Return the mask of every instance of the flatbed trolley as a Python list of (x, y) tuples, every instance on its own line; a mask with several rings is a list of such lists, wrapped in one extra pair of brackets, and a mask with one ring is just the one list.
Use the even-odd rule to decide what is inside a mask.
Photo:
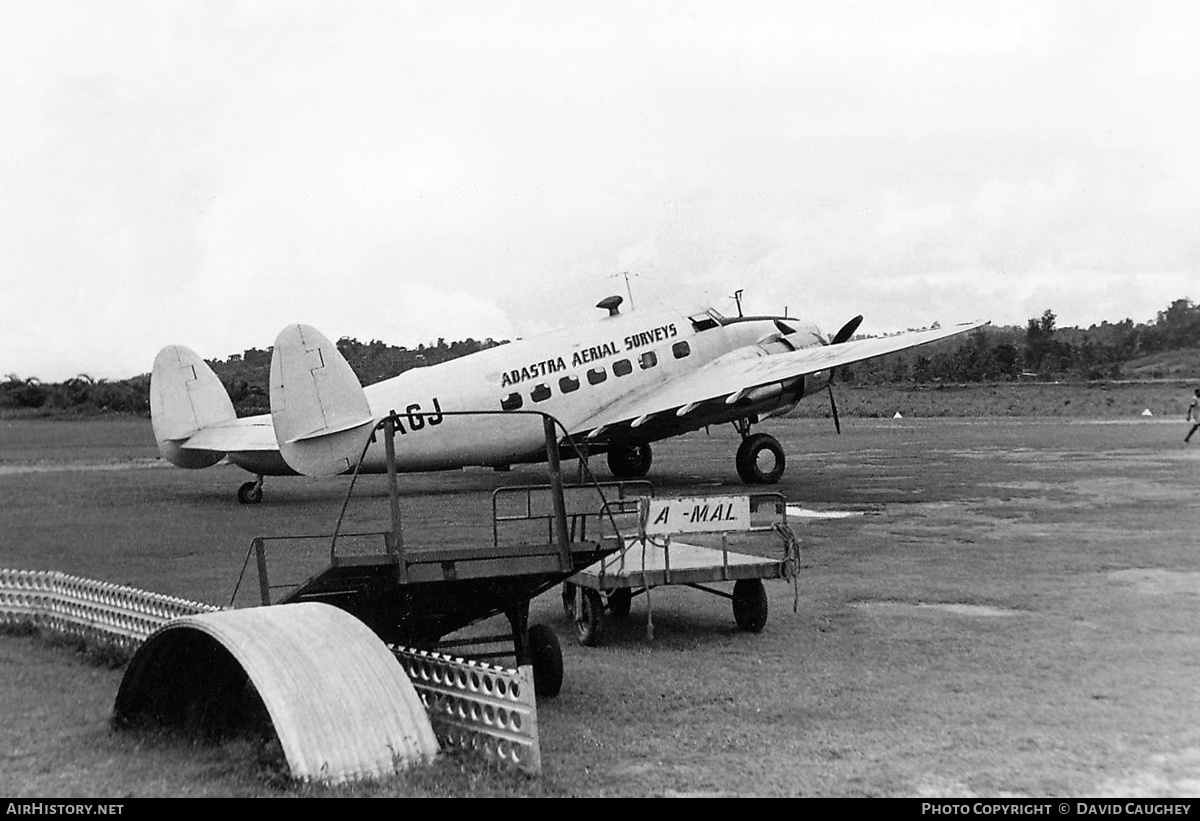
[[(461, 543), (433, 545), (407, 543), (401, 531), (395, 457), (395, 414), (378, 423), (385, 436), (390, 492), (391, 529), (381, 532), (341, 533), (346, 502), (333, 535), (262, 537), (254, 539), (246, 559), (256, 558), (261, 605), (315, 600), (336, 606), (358, 617), (387, 644), (433, 650), (509, 643), (510, 650), (462, 654), (474, 658), (515, 656), (517, 666), (532, 665), (537, 695), (556, 696), (563, 678), (561, 646), (550, 626), (528, 624), (530, 600), (619, 548), (624, 539), (617, 530), (616, 514), (635, 508), (649, 485), (645, 481), (563, 486), (557, 432), (563, 428), (550, 416), (534, 412), (510, 411), (505, 414), (532, 413), (542, 417), (550, 482), (543, 486), (498, 489), (493, 494), (492, 544), (467, 536)], [(267, 548), (271, 543), (326, 538), (330, 543), (324, 569), (296, 583), (279, 584), (277, 577), (286, 573), (268, 573)], [(444, 641), (453, 632), (500, 614), (507, 616), (512, 634)], [(345, 500), (353, 493), (353, 479)]]
[[(658, 586), (683, 585), (731, 600), (736, 625), (747, 632), (760, 632), (768, 617), (768, 601), (762, 579), (796, 578), (799, 543), (787, 524), (785, 498), (778, 493), (640, 499), (635, 520), (624, 527), (639, 534), (625, 539), (622, 547), (563, 582), (563, 609), (574, 621), (580, 643), (591, 646), (602, 643), (606, 616), (620, 618), (629, 615), (632, 599)], [(781, 549), (774, 558), (730, 550), (731, 540), (754, 543), (760, 554), (763, 540), (778, 540)], [(710, 582), (734, 582), (731, 592), (707, 586)], [(622, 508), (620, 517), (629, 520), (628, 508)], [(653, 635), (652, 620), (648, 622), (648, 634)]]

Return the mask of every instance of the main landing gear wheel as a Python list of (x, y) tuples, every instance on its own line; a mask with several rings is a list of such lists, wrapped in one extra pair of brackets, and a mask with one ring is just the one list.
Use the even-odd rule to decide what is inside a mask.
[(763, 433), (747, 435), (738, 448), (736, 459), (737, 472), (745, 484), (776, 484), (785, 472), (785, 456), (783, 448), (773, 436)]
[(262, 482), (261, 480), (247, 482), (240, 486), (237, 495), (238, 502), (245, 505), (258, 504), (263, 500)]
[(577, 633), (580, 643), (586, 646), (596, 646), (601, 643), (604, 630), (604, 606), (598, 591), (587, 588), (578, 588), (579, 595), (574, 616)]
[(560, 691), (563, 680), (563, 660), (560, 643), (554, 631), (546, 625), (538, 624), (529, 627), (529, 645), (534, 678), (534, 687), (536, 695), (544, 697), (555, 697)]
[(615, 445), (607, 452), (607, 460), (611, 473), (618, 478), (639, 478), (645, 476), (649, 471), (652, 460), (652, 451), (649, 444), (637, 444), (633, 445)]
[(757, 579), (744, 579), (736, 582), (733, 593), (732, 603), (735, 620), (739, 628), (747, 632), (757, 633), (761, 631), (765, 625), (768, 615), (768, 602), (766, 592), (761, 580)]

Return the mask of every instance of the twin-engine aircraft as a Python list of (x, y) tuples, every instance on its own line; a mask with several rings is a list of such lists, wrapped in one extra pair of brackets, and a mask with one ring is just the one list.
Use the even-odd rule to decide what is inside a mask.
[[(270, 414), (238, 419), (223, 384), (201, 358), (184, 346), (167, 346), (156, 356), (151, 379), (152, 424), (161, 455), (180, 468), (205, 468), (226, 458), (258, 477), (239, 488), (239, 502), (260, 503), (264, 475), (323, 475), (351, 472), (365, 450), (360, 472), (385, 472), (384, 443), (371, 440), (378, 421), (396, 414), (396, 468), (407, 473), (487, 465), (498, 469), (545, 458), (545, 433), (540, 416), (508, 411), (537, 410), (555, 417), (587, 454), (605, 453), (613, 475), (623, 478), (645, 476), (652, 463), (651, 443), (713, 424), (732, 422), (742, 438), (735, 460), (738, 475), (748, 484), (775, 484), (785, 471), (785, 451), (771, 434), (751, 432), (753, 425), (790, 411), (803, 398), (827, 389), (838, 367), (967, 332), (988, 323), (976, 322), (876, 338), (852, 339), (863, 317), (855, 317), (830, 338), (814, 326), (788, 316), (724, 316), (715, 311), (620, 311), (621, 297), (613, 295), (597, 305), (607, 313), (596, 322), (498, 346), (434, 366), (417, 368), (364, 388), (334, 344), (310, 325), (290, 325), (275, 339), (270, 370)], [(563, 437), (563, 456), (576, 455)]]

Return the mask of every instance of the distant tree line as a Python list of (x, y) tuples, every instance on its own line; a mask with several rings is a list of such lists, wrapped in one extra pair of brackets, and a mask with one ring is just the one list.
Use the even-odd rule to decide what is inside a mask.
[[(1186, 298), (1173, 301), (1152, 323), (1135, 324), (1129, 319), (1114, 324), (1106, 322), (1086, 328), (1057, 328), (1057, 316), (1049, 309), (1037, 318), (1030, 318), (1024, 330), (1015, 326), (983, 327), (965, 335), (839, 369), (838, 377), (843, 383), (864, 385), (898, 383), (964, 383), (1020, 380), (1107, 380), (1138, 377), (1200, 376), (1200, 308)], [(1167, 354), (1178, 352), (1184, 364), (1171, 366)]]
[[(340, 353), (344, 356), (361, 383), (365, 386), (390, 378), (413, 368), (433, 365), (502, 344), (508, 340), (497, 341), (489, 337), (481, 342), (472, 338), (448, 343), (441, 337), (432, 345), (419, 344), (416, 348), (391, 346), (379, 340), (363, 343), (354, 338), (342, 337), (335, 343)], [(210, 365), (226, 387), (239, 415), (269, 412), (269, 378), (271, 350), (250, 349), (241, 354), (235, 354), (222, 361), (209, 361)]]
[[(0, 410), (22, 411), (49, 415), (118, 413), (148, 415), (150, 411), (149, 397), (150, 373), (119, 381), (97, 380), (84, 373), (60, 383), (44, 383), (35, 377), (25, 378), (9, 373), (0, 384)], [(482, 341), (471, 339), (449, 342), (440, 337), (433, 345), (420, 344), (414, 349), (392, 346), (377, 340), (365, 344), (353, 338), (340, 338), (336, 344), (363, 385), (369, 385), (413, 368), (431, 365), (506, 343), (488, 338)], [(271, 350), (250, 349), (222, 360), (206, 360), (226, 388), (239, 415), (269, 412), (269, 377)]]
[(45, 415), (68, 413), (90, 414), (115, 413), (149, 415), (149, 373), (117, 382), (94, 378), (84, 373), (60, 383), (44, 383), (34, 377), (22, 378), (15, 374), (8, 374), (0, 385), (0, 409), (35, 411)]
[[(1104, 322), (1085, 329), (1056, 327), (1057, 316), (1049, 309), (1022, 328), (1016, 326), (986, 327), (937, 343), (840, 368), (837, 379), (844, 384), (871, 385), (895, 383), (961, 383), (1011, 381), (1024, 379), (1099, 380), (1135, 377), (1200, 376), (1200, 308), (1187, 298), (1175, 300), (1151, 322), (1136, 324), (1127, 319), (1117, 323)], [(0, 384), (0, 409), (46, 414), (149, 413), (149, 374), (112, 382), (83, 374), (61, 383), (47, 383), (9, 373)], [(507, 342), (469, 339), (447, 343), (442, 337), (432, 345), (420, 344), (413, 349), (388, 345), (376, 339), (366, 344), (345, 336), (336, 343), (363, 385), (369, 385), (413, 368), (433, 365)], [(270, 350), (251, 349), (209, 363), (226, 387), (239, 415), (268, 412)], [(1176, 367), (1169, 364), (1171, 354), (1186, 364)]]

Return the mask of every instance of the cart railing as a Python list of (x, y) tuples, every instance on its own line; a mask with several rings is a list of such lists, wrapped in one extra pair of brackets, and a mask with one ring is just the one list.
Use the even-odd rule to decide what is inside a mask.
[[(493, 495), (493, 550), (501, 548), (502, 530), (517, 523), (536, 526), (527, 541), (537, 541), (558, 550), (558, 567), (565, 573), (573, 568), (570, 543), (585, 541), (589, 530), (599, 533), (602, 529), (588, 522), (608, 516), (608, 495), (614, 494), (617, 501), (654, 495), (652, 485), (647, 481), (598, 482), (587, 467), (583, 454), (562, 424), (551, 415), (538, 411), (444, 411), (443, 415), (466, 416), (539, 416), (543, 424), (545, 458), (548, 466), (549, 484), (501, 490)], [(349, 545), (367, 540), (378, 547), (366, 551), (377, 559), (386, 555), (395, 566), (402, 583), (406, 580), (408, 566), (405, 539), (400, 517), (395, 434), (400, 418), (394, 412), (378, 420), (375, 433), (383, 433), (389, 489), (390, 527), (385, 531), (354, 533), (343, 531), (347, 510), (371, 442), (365, 443), (353, 471), (332, 533), (301, 536), (259, 537), (252, 542), (230, 600), (231, 604), (237, 597), (252, 556), (258, 565), (260, 599), (264, 604), (279, 598), (270, 591), (297, 587), (307, 579), (307, 573), (298, 581), (281, 582), (268, 579), (266, 550), (268, 542), (325, 540), (326, 567), (336, 567), (346, 561)], [(585, 484), (564, 486), (559, 451), (564, 448), (579, 456)], [(522, 495), (525, 500), (514, 509), (501, 512), (501, 504), (509, 502), (507, 495)], [(619, 536), (609, 534), (609, 543), (623, 544)], [(609, 516), (614, 533), (617, 527)]]
[[(583, 451), (563, 424), (555, 417), (542, 411), (526, 410), (502, 411), (446, 411), (438, 412), (443, 416), (533, 416), (540, 417), (543, 425), (544, 450), (549, 476), (548, 496), (552, 510), (549, 519), (549, 544), (557, 545), (560, 553), (560, 565), (563, 572), (570, 569), (571, 561), (568, 543), (572, 540), (568, 526), (565, 508), (565, 497), (560, 458), (560, 448), (574, 452), (580, 461), (581, 473), (584, 480), (578, 487), (591, 487), (599, 496), (601, 504), (606, 502), (602, 486), (591, 473)], [(392, 524), (387, 544), (390, 553), (399, 554), (403, 565), (404, 538), (401, 526), (398, 501), (395, 432), (399, 423), (399, 415), (394, 411), (377, 422), (376, 431), (382, 431), (384, 438)], [(364, 446), (353, 471), (350, 484), (329, 545), (330, 559), (334, 557), (347, 507), (370, 444), (370, 440)]]
[[(622, 531), (628, 535), (638, 532), (636, 520), (623, 523), (613, 515), (637, 510), (641, 499), (654, 496), (652, 483), (644, 480), (632, 480), (564, 486), (561, 490), (568, 540), (572, 542), (595, 540), (620, 542)], [(514, 540), (544, 539), (553, 542), (556, 512), (554, 501), (555, 489), (547, 484), (497, 488), (492, 495), (493, 547), (498, 548)]]
[(400, 570), (397, 554), (390, 546), (391, 533), (384, 531), (344, 532), (339, 534), (337, 553), (331, 556), (327, 551), (330, 534), (263, 536), (254, 538), (228, 606), (235, 607), (250, 559), (254, 560), (258, 577), (258, 603), (266, 606), (276, 602), (323, 570), (351, 563), (357, 558), (371, 557), (377, 559), (386, 555)]
[[(783, 537), (784, 561), (792, 560), (791, 547), (794, 542), (787, 524), (785, 496), (777, 492), (764, 493), (652, 498), (639, 499), (637, 536), (626, 538), (614, 561), (600, 563), (600, 575), (602, 582), (607, 573), (623, 574), (627, 572), (626, 557), (630, 550), (657, 550), (662, 553), (666, 576), (670, 577), (670, 546), (675, 536), (698, 537), (706, 542), (718, 536), (723, 566), (728, 567), (731, 534), (741, 533), (752, 534), (776, 533)], [(640, 567), (645, 567), (644, 555)]]

